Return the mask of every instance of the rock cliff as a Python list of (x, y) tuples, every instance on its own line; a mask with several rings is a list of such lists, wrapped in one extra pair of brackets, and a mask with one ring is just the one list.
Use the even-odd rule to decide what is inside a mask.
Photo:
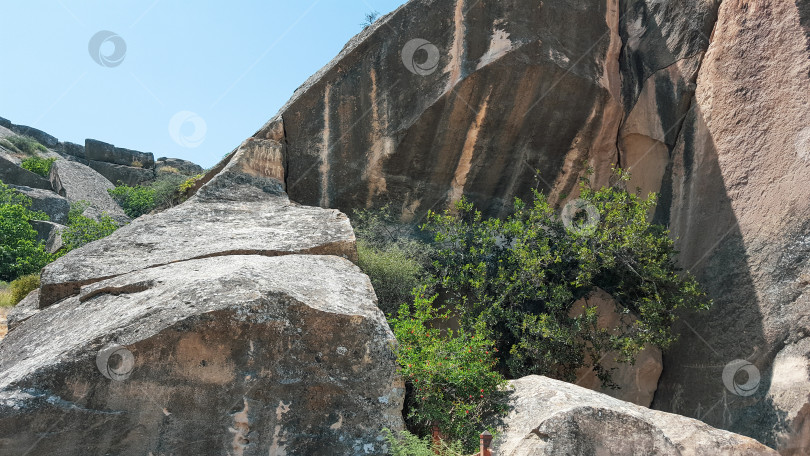
[(810, 193), (803, 181), (810, 171), (810, 46), (810, 7), (806, 0), (693, 0), (520, 1), (413, 0), (373, 24), (347, 44), (338, 57), (308, 80), (253, 138), (283, 142), (288, 150), (286, 188), (293, 201), (345, 210), (390, 204), (399, 211), (403, 223), (418, 223), (428, 209), (444, 209), (465, 194), (491, 215), (505, 215), (514, 196), (525, 197), (536, 187), (560, 204), (575, 196), (577, 180), (591, 167), (595, 185), (605, 183), (612, 163), (633, 171), (632, 186), (660, 193), (654, 220), (670, 227), (682, 253), (682, 267), (695, 273), (717, 303), (708, 316), (687, 316), (678, 329), (682, 341), (664, 356), (663, 374), (652, 405), (758, 438), (788, 455), (810, 451), (810, 350), (809, 246)]

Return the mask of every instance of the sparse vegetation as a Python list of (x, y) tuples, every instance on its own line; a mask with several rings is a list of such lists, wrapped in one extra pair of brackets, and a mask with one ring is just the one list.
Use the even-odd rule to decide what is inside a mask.
[(8, 287), (11, 306), (18, 304), (23, 299), (32, 291), (40, 287), (40, 276), (38, 272), (34, 274), (29, 274), (18, 278), (11, 282)]
[(118, 227), (117, 223), (106, 213), (102, 213), (99, 220), (96, 220), (83, 215), (89, 205), (85, 202), (78, 202), (71, 205), (68, 217), (68, 228), (64, 230), (62, 234), (63, 248), (62, 253), (65, 253), (112, 234)]
[(144, 164), (141, 161), (137, 160), (133, 160), (131, 164), (132, 167), (141, 168), (143, 168)]
[(129, 217), (135, 218), (153, 211), (161, 211), (180, 203), (185, 200), (185, 187), (189, 179), (182, 175), (169, 172), (170, 173), (160, 173), (155, 182), (145, 186), (141, 185), (133, 186), (120, 185), (108, 191), (113, 198)]
[(363, 28), (365, 28), (373, 24), (380, 17), (380, 13), (377, 11), (372, 11), (367, 13), (366, 13), (364, 17), (364, 21), (360, 24)]
[(430, 437), (426, 436), (421, 438), (407, 431), (402, 431), (396, 434), (388, 429), (384, 429), (383, 434), (389, 447), (388, 451), (391, 456), (464, 456), (463, 449), (459, 442), (447, 443), (443, 441), (437, 444), (433, 443)]
[(49, 150), (35, 139), (31, 137), (23, 135), (18, 135), (14, 136), (9, 136), (4, 139), (16, 149), (16, 152), (27, 155), (35, 155), (38, 151), (45, 152)]
[(428, 268), (431, 263), (432, 248), (429, 244), (421, 241), (396, 220), (390, 208), (387, 206), (377, 211), (355, 211), (353, 219), (357, 241), (359, 265), (370, 278), (378, 298), (380, 308), (387, 314), (395, 313), (402, 304), (412, 301), (412, 292), (428, 279)]
[(158, 169), (158, 174), (181, 174), (179, 170), (177, 168), (169, 166), (164, 166)]
[(42, 158), (38, 156), (33, 156), (23, 160), (21, 163), (21, 167), (28, 170), (33, 172), (43, 177), (48, 177), (50, 171), (53, 164), (56, 160), (56, 158)]
[(185, 194), (195, 186), (198, 180), (202, 179), (204, 175), (203, 174), (200, 174), (190, 177), (183, 182), (181, 184), (179, 188), (180, 193)]

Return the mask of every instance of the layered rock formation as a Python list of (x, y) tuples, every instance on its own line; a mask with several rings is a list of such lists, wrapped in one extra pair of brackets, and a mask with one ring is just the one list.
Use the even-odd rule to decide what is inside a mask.
[(0, 346), (0, 449), (19, 455), (35, 447), (37, 454), (239, 454), (385, 454), (381, 428), (401, 429), (404, 388), (392, 350), (393, 338), (367, 277), (349, 260), (356, 257), (353, 232), (346, 216), (334, 210), (299, 206), (287, 199), (275, 170), (282, 163), (283, 149), (279, 142), (247, 142), (195, 196), (185, 203), (159, 214), (142, 217), (112, 235), (66, 255), (44, 269), (41, 290), (27, 297), (20, 311), (13, 314), (11, 330)]
[(493, 443), (495, 453), (501, 456), (580, 455), (610, 455), (713, 456), (717, 455), (734, 456), (777, 455), (777, 452), (752, 439), (709, 427), (699, 421), (672, 414), (652, 410), (625, 402), (573, 385), (539, 376), (531, 376), (510, 382), (513, 409), (505, 419), (499, 435)]

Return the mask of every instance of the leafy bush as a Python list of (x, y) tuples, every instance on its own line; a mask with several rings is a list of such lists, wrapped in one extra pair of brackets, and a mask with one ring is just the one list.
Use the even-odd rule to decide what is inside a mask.
[(21, 167), (37, 174), (44, 177), (48, 177), (50, 171), (53, 164), (56, 160), (56, 158), (43, 158), (36, 156), (31, 157), (27, 158), (21, 162)]
[(185, 195), (180, 190), (181, 185), (185, 182), (186, 177), (179, 174), (166, 173), (158, 176), (155, 182), (149, 186), (154, 191), (155, 210), (163, 210), (173, 206), (185, 200)]
[[(583, 182), (580, 189), (579, 205), (588, 211), (589, 220), (583, 220), (584, 211), (575, 212), (566, 220), (559, 217), (544, 195), (536, 192), (532, 205), (516, 200), (514, 214), (504, 220), (486, 219), (467, 201), (460, 201), (455, 212), (431, 213), (424, 228), (436, 234), (435, 240), (441, 246), (436, 264), (438, 280), (450, 306), (458, 310), (463, 328), (484, 321), (497, 343), (501, 368), (514, 378), (530, 374), (539, 374), (569, 381), (575, 380), (575, 370), (584, 365), (591, 366), (605, 385), (611, 385), (609, 371), (601, 365), (602, 356), (612, 350), (620, 352), (619, 361), (630, 362), (646, 343), (666, 349), (676, 338), (670, 329), (679, 309), (705, 309), (711, 304), (692, 276), (676, 268), (674, 244), (665, 228), (648, 222), (648, 214), (655, 204), (655, 194), (646, 200), (626, 190), (627, 174), (616, 170), (616, 182), (609, 187), (593, 191)], [(571, 311), (573, 303), (594, 293), (598, 289), (605, 290), (617, 301), (617, 310), (625, 315), (625, 322), (616, 332), (598, 328), (596, 307), (588, 307), (581, 315), (573, 316)]]
[(121, 185), (109, 190), (108, 188), (108, 192), (129, 217), (136, 218), (144, 214), (151, 212), (155, 207), (155, 191), (149, 187), (139, 186), (129, 187), (131, 186)]
[(412, 235), (410, 230), (397, 223), (390, 209), (387, 206), (377, 211), (355, 211), (353, 219), (357, 239), (358, 259), (358, 266), (369, 276), (378, 298), (380, 308), (387, 314), (394, 313), (400, 305), (411, 301), (413, 290), (428, 281), (428, 271), (433, 253), (431, 246)]
[(422, 435), (429, 435), (433, 425), (438, 426), (442, 435), (449, 440), (459, 442), (463, 448), (471, 452), (477, 443), (479, 433), (490, 424), (489, 420), (507, 412), (502, 389), (506, 381), (494, 368), (496, 363), (494, 342), (487, 337), (488, 331), (483, 321), (477, 324), (470, 330), (438, 329), (438, 324), (449, 321), (451, 314), (449, 310), (433, 303), (437, 296), (425, 297), (426, 286), (415, 292), (413, 305), (403, 304), (397, 317), (389, 320), (399, 345), (396, 351), (402, 374), (410, 390), (407, 396), (407, 421), (411, 430), (417, 430)]
[(194, 176), (190, 177), (183, 181), (179, 187), (179, 190), (182, 194), (187, 192), (194, 187), (198, 180), (199, 180), (205, 175), (199, 174)]
[(31, 199), (17, 192), (0, 182), (0, 280), (11, 281), (23, 275), (30, 274), (38, 271), (52, 260), (52, 256), (45, 250), (44, 242), (37, 242), (37, 233), (30, 225), (29, 220), (48, 220), (48, 216), (44, 213), (31, 211), (30, 207), (32, 203)]
[(133, 187), (121, 185), (107, 191), (130, 218), (135, 218), (153, 211), (160, 211), (173, 206), (183, 201), (185, 197), (180, 188), (188, 178), (182, 175), (171, 173), (161, 173), (155, 181), (147, 186), (138, 185)]
[(11, 282), (9, 286), (10, 299), (11, 305), (16, 305), (32, 291), (40, 287), (40, 276), (37, 272), (36, 274), (29, 274), (21, 277)]
[(103, 213), (98, 221), (82, 215), (89, 205), (85, 201), (72, 204), (68, 216), (68, 227), (62, 233), (63, 248), (64, 253), (83, 246), (86, 244), (105, 237), (113, 233), (118, 227), (117, 223), (107, 214)]
[(463, 449), (460, 442), (454, 442), (450, 444), (443, 442), (435, 445), (430, 437), (421, 438), (407, 431), (401, 431), (396, 435), (388, 429), (384, 429), (383, 434), (389, 447), (388, 453), (392, 456), (463, 456)]
[(32, 155), (39, 151), (45, 152), (49, 150), (32, 137), (21, 135), (16, 136), (9, 136), (4, 139), (12, 144), (19, 152), (28, 155)]

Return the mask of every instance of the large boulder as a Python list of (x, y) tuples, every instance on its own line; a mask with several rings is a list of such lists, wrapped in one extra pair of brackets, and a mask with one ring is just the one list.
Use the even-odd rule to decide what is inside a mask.
[[(288, 189), (291, 198), (302, 203), (349, 210), (390, 204), (405, 221), (417, 221), (429, 208), (446, 208), (465, 194), (489, 214), (502, 215), (510, 210), (515, 196), (527, 198), (536, 187), (548, 193), (554, 203), (576, 194), (579, 178), (592, 166), (594, 182), (607, 182), (611, 164), (622, 162), (620, 130), (628, 143), (638, 144), (652, 137), (673, 144), (694, 86), (696, 65), (708, 44), (719, 0), (546, 1), (474, 2), (442, 0), (413, 0), (373, 24), (347, 44), (341, 54), (299, 88), (288, 103), (253, 137), (285, 141), (289, 148)], [(623, 120), (635, 111), (633, 125), (623, 126)], [(637, 99), (644, 102), (636, 111)]]
[(113, 184), (107, 179), (91, 168), (81, 163), (60, 159), (53, 164), (50, 174), (50, 180), (54, 191), (67, 199), (69, 203), (85, 202), (98, 211), (106, 213), (120, 224), (126, 223), (130, 220), (116, 202), (111, 197), (107, 190), (114, 188)]
[(777, 452), (750, 438), (709, 427), (700, 421), (649, 409), (626, 402), (574, 385), (539, 376), (529, 376), (510, 382), (512, 408), (501, 427), (501, 431), (494, 443), (495, 454), (500, 456), (579, 455), (621, 456), (628, 455), (680, 456), (778, 456)]
[(29, 223), (37, 233), (37, 242), (44, 242), (46, 250), (50, 253), (54, 253), (63, 247), (62, 233), (67, 227), (61, 224), (48, 221), (32, 220)]
[(64, 224), (67, 222), (70, 204), (65, 198), (52, 191), (32, 188), (31, 187), (10, 185), (10, 187), (32, 200), (31, 210), (44, 212), (54, 223)]
[(0, 156), (0, 181), (8, 185), (15, 185), (47, 190), (51, 190), (52, 186), (48, 179), (46, 179), (32, 172), (20, 167), (19, 165), (7, 158)]
[(292, 255), (271, 258), (258, 255), (232, 255), (186, 261), (137, 271), (87, 286), (78, 294), (32, 316), (11, 331), (0, 344), (0, 446), (5, 454), (53, 454), (81, 456), (91, 454), (142, 455), (146, 454), (245, 455), (387, 454), (380, 437), (382, 428), (402, 429), (403, 383), (397, 372), (392, 346), (394, 341), (367, 277), (349, 261), (334, 256)]
[(157, 173), (161, 173), (161, 169), (165, 168), (172, 170), (176, 170), (181, 174), (192, 176), (202, 174), (205, 170), (200, 166), (190, 161), (174, 158), (161, 157), (157, 159), (155, 167)]
[[(47, 306), (77, 292), (80, 286), (114, 276), (137, 270), (191, 259), (225, 255), (250, 254), (270, 256), (297, 253), (336, 255), (356, 260), (355, 238), (348, 217), (338, 211), (297, 205), (291, 202), (282, 189), (283, 169), (274, 164), (282, 161), (281, 145), (268, 141), (250, 141), (243, 145), (225, 169), (185, 203), (162, 212), (141, 217), (107, 237), (68, 254), (43, 269), (41, 305)], [(280, 168), (282, 177), (275, 173)]]
[(806, 184), (810, 173), (810, 47), (810, 4), (805, 1), (754, 0), (723, 1), (710, 46), (701, 66), (696, 91), (665, 177), (664, 205), (670, 208), (670, 228), (678, 240), (681, 264), (696, 275), (716, 302), (709, 314), (688, 315), (678, 329), (681, 341), (664, 355), (665, 368), (653, 407), (698, 418), (710, 424), (754, 437), (788, 455), (810, 454), (810, 187)]
[(133, 186), (147, 184), (155, 180), (155, 171), (152, 169), (145, 169), (141, 167), (137, 167), (122, 165), (90, 160), (87, 165), (93, 169), (113, 183), (117, 185), (123, 184), (129, 186)]
[(114, 164), (150, 169), (154, 168), (155, 163), (153, 154), (136, 151), (119, 147), (93, 139), (86, 139), (84, 151), (85, 157), (88, 160), (103, 162)]

